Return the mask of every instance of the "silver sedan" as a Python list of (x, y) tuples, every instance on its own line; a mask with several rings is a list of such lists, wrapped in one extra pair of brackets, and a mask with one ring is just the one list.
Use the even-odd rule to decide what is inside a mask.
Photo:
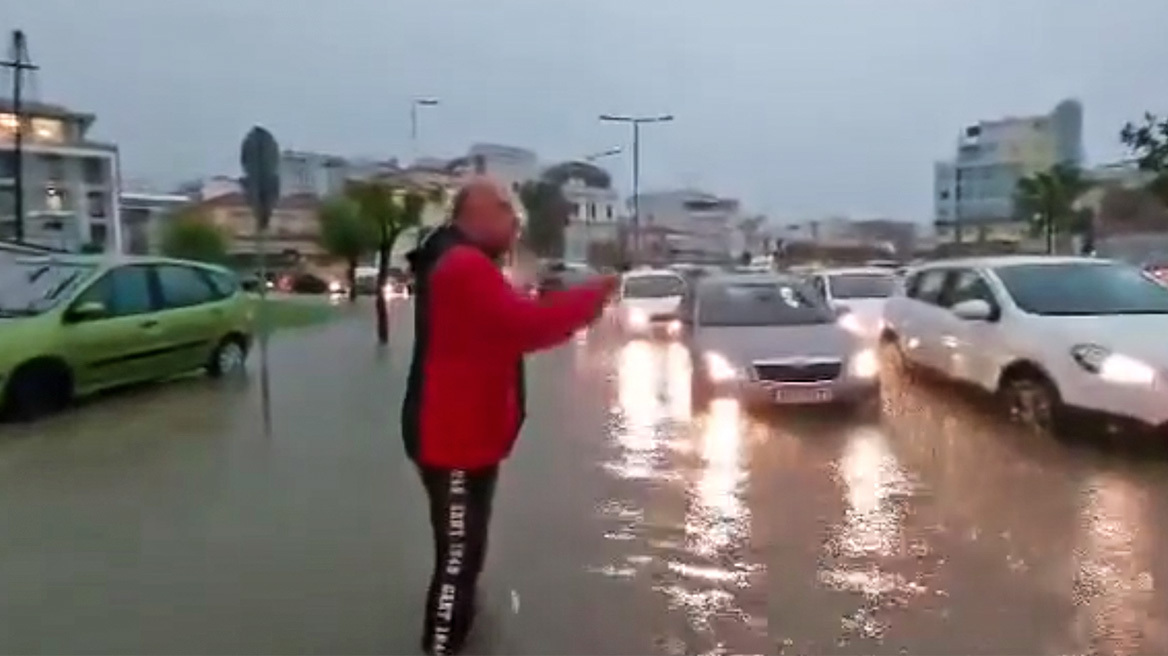
[(779, 274), (744, 274), (705, 278), (693, 288), (682, 309), (685, 337), (690, 348), (693, 370), (691, 389), (694, 408), (700, 410), (717, 397), (732, 396), (752, 405), (816, 405), (839, 404), (867, 413), (879, 410), (880, 388), (878, 354), (868, 343), (839, 324), (839, 313), (828, 306), (814, 291), (796, 277)]

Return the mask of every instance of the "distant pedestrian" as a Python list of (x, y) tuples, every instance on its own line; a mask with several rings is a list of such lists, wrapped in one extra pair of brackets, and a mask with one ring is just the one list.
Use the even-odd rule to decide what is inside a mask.
[(513, 288), (500, 269), (501, 260), (512, 250), (521, 227), (509, 193), (487, 178), (477, 177), (456, 195), (450, 224), (434, 231), (408, 258), (415, 278), (415, 343), (402, 415), (402, 431), (408, 456), (416, 463), (429, 499), (436, 560), (426, 600), (422, 647), (426, 654), (455, 654), (463, 647), (476, 616), (476, 586), (486, 553), (492, 502), (500, 463), (509, 455), (525, 418), (524, 354), (561, 344), (602, 313), (605, 300), (617, 286), (615, 277), (599, 277), (578, 287), (548, 294), (537, 301)]

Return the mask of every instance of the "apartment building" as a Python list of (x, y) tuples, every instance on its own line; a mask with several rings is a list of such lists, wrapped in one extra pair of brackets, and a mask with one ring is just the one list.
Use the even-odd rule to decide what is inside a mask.
[[(26, 242), (69, 251), (78, 251), (84, 247), (122, 251), (118, 193), (119, 163), (118, 150), (115, 144), (93, 141), (88, 134), (96, 119), (95, 115), (48, 103), (24, 102), (21, 109), (23, 144), (22, 158), (24, 213), (24, 238)], [(0, 99), (0, 239), (12, 239), (16, 232), (16, 186), (17, 156), (15, 149), (17, 118), (11, 100)]]
[(639, 198), (640, 223), (643, 231), (663, 235), (664, 242), (656, 247), (666, 249), (669, 256), (682, 260), (726, 261), (739, 254), (733, 252), (735, 241), (733, 234), (742, 219), (740, 201), (693, 189), (682, 189), (641, 194)]
[(1063, 100), (1048, 114), (980, 121), (963, 129), (959, 136), (954, 157), (934, 164), (934, 200), (936, 233), (940, 241), (954, 240), (958, 222), (962, 228), (963, 239), (970, 241), (1020, 241), (1026, 238), (1029, 228), (1028, 222), (1016, 215), (1014, 204), (1015, 190), (1020, 179), (1061, 163), (1082, 166), (1084, 159), (1082, 135), (1083, 107), (1077, 100)]
[[(313, 269), (330, 266), (329, 257), (319, 244), (320, 227), (318, 219), (320, 200), (310, 193), (282, 198), (272, 214), (267, 237), (266, 250), (274, 267), (306, 266)], [(241, 192), (217, 196), (193, 205), (192, 211), (224, 231), (230, 238), (229, 252), (235, 265), (243, 268), (256, 267), (259, 241), (256, 219), (245, 197)]]

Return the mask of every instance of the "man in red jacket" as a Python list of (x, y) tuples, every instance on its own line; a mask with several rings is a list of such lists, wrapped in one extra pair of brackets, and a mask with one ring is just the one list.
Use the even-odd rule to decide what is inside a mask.
[(452, 654), (461, 649), (474, 621), (476, 585), (485, 557), (491, 507), (499, 465), (511, 452), (525, 417), (523, 355), (558, 345), (599, 316), (617, 280), (607, 277), (536, 300), (519, 293), (502, 274), (499, 261), (511, 250), (520, 229), (509, 195), (485, 177), (466, 184), (455, 199), (451, 224), (435, 230), (409, 258), (415, 278), (415, 343), (402, 415), (402, 431), (408, 456), (416, 463), (429, 498), (435, 550), (435, 564), (427, 597), (422, 647), (427, 654)]

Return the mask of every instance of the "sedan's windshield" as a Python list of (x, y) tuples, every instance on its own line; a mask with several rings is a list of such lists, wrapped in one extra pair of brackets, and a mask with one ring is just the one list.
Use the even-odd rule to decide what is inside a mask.
[(896, 280), (894, 276), (876, 273), (855, 274), (840, 274), (828, 276), (831, 296), (836, 299), (866, 299), (885, 298), (892, 295), (896, 287)]
[(657, 298), (679, 296), (683, 295), (685, 288), (685, 282), (681, 277), (673, 274), (664, 274), (662, 275), (644, 275), (627, 277), (624, 282), (623, 296), (627, 298)]
[(39, 314), (52, 308), (88, 277), (93, 270), (91, 266), (45, 262), (31, 262), (20, 261), (0, 266), (0, 317), (27, 316)]
[(1058, 316), (1145, 314), (1168, 314), (1168, 289), (1151, 279), (1137, 268), (1117, 263), (1085, 263), (1021, 265), (1005, 267), (996, 270), (997, 275), (1019, 308), (1031, 314)]
[(835, 316), (813, 291), (800, 284), (785, 282), (768, 283), (735, 283), (719, 286), (704, 293), (699, 300), (698, 323), (705, 326), (769, 326), (821, 324), (834, 322)]

